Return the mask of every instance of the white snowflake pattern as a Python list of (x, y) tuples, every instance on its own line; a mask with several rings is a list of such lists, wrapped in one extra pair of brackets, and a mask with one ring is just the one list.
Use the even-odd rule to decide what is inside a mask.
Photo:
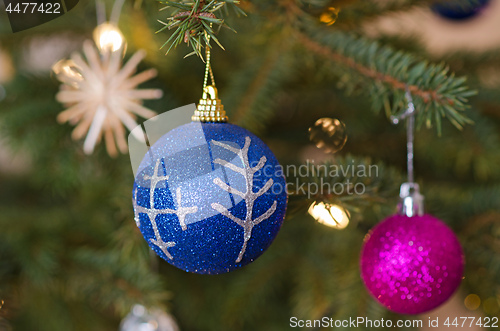
[(150, 180), (150, 208), (147, 208), (137, 205), (137, 189), (135, 190), (133, 202), (136, 223), (138, 227), (140, 226), (139, 213), (147, 214), (152, 226), (155, 236), (155, 238), (150, 239), (151, 243), (159, 247), (169, 259), (173, 259), (172, 255), (168, 252), (168, 248), (174, 247), (176, 243), (172, 241), (165, 242), (161, 237), (156, 222), (156, 216), (162, 214), (175, 214), (177, 217), (183, 231), (187, 229), (187, 226), (185, 220), (187, 215), (198, 211), (198, 207), (182, 207), (182, 199), (181, 190), (178, 186), (176, 190), (176, 194), (177, 210), (167, 208), (165, 209), (158, 209), (154, 208), (154, 194), (156, 187), (159, 182), (167, 180), (170, 176), (158, 176), (158, 172), (161, 161), (159, 158), (156, 162), (152, 176), (144, 175), (144, 180)]
[(246, 182), (246, 192), (242, 192), (228, 185), (219, 178), (214, 178), (214, 183), (229, 193), (237, 195), (244, 199), (246, 204), (246, 215), (245, 219), (240, 219), (235, 216), (225, 207), (217, 203), (212, 203), (211, 206), (220, 213), (230, 219), (243, 228), (244, 232), (244, 238), (243, 245), (236, 261), (237, 264), (241, 261), (246, 250), (247, 244), (251, 237), (253, 228), (255, 226), (267, 219), (275, 212), (277, 205), (276, 200), (269, 209), (257, 218), (253, 219), (253, 209), (256, 199), (264, 194), (270, 189), (273, 184), (273, 178), (269, 179), (257, 192), (253, 192), (253, 179), (256, 172), (263, 168), (267, 160), (265, 156), (261, 157), (258, 163), (254, 168), (249, 165), (248, 153), (251, 142), (251, 138), (247, 136), (245, 142), (243, 149), (236, 148), (224, 143), (212, 140), (215, 145), (222, 147), (236, 154), (243, 161), (244, 169), (227, 161), (217, 158), (214, 162), (243, 175)]

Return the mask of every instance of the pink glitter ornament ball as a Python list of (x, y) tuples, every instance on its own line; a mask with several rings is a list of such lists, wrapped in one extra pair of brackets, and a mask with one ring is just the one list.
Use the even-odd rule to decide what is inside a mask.
[(369, 292), (385, 307), (400, 314), (419, 314), (434, 309), (443, 303), (453, 294), (460, 284), (462, 278), (464, 265), (464, 257), (462, 249), (453, 231), (437, 218), (427, 215), (410, 217), (403, 215), (393, 215), (374, 227), (365, 237), (361, 255), (361, 276)]

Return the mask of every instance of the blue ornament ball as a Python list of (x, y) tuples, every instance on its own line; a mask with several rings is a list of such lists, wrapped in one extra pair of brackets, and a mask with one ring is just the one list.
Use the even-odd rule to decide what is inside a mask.
[(451, 20), (460, 21), (469, 19), (474, 17), (483, 11), (488, 4), (489, 4), (490, 0), (469, 0), (465, 1), (449, 0), (451, 1), (438, 2), (431, 7), (433, 11), (442, 17)]
[(139, 166), (133, 189), (133, 201), (136, 223), (151, 248), (162, 258), (176, 267), (189, 272), (204, 274), (216, 274), (225, 273), (241, 267), (255, 260), (268, 248), (276, 236), (284, 219), (287, 203), (286, 184), (282, 168), (271, 151), (258, 137), (238, 126), (225, 123), (208, 123), (192, 122), (176, 128), (161, 137), (149, 150)]

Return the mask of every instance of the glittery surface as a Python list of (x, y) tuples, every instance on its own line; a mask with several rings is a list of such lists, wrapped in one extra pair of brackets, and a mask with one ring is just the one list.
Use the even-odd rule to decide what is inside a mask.
[(364, 282), (369, 291), (379, 302), (392, 311), (403, 314), (419, 314), (433, 309), (445, 302), (455, 291), (461, 283), (464, 265), (464, 257), (462, 249), (454, 233), (441, 221), (429, 215), (410, 217), (399, 215), (393, 215), (379, 224), (366, 235), (361, 254), (361, 275)]
[[(252, 262), (268, 248), (280, 229), (285, 215), (287, 200), (285, 179), (276, 159), (270, 150), (258, 137), (238, 126), (224, 123), (202, 123), (192, 122), (170, 131), (156, 142), (142, 161), (134, 184), (133, 199), (137, 225), (153, 250), (169, 263), (185, 271), (203, 274), (217, 274), (231, 271)], [(150, 187), (154, 187), (152, 194)]]

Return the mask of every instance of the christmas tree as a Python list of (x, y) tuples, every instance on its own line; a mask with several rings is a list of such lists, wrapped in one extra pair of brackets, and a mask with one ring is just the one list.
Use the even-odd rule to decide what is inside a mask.
[[(123, 319), (122, 330), (138, 330), (141, 317), (151, 330), (201, 330), (287, 330), (294, 326), (314, 330), (338, 327), (335, 322), (362, 318), (373, 321), (407, 322), (401, 330), (430, 326), (428, 315), (401, 315), (379, 304), (362, 283), (360, 256), (365, 235), (381, 221), (396, 212), (401, 182), (406, 181), (407, 141), (405, 126), (391, 124), (413, 104), (415, 124), (415, 180), (425, 198), (425, 210), (444, 221), (458, 236), (466, 261), (462, 282), (453, 300), (461, 308), (439, 316), (439, 327), (462, 325), (465, 308), (474, 311), (474, 327), (498, 327), (500, 312), (500, 155), (499, 40), (495, 36), (500, 9), (496, 1), (425, 1), (403, 0), (373, 1), (291, 0), (96, 1), (82, 1), (63, 15), (48, 22), (13, 33), (12, 1), (0, 10), (0, 330), (117, 330)], [(174, 244), (159, 235), (153, 210), (155, 185), (168, 177), (157, 172), (147, 176), (153, 188), (140, 203), (125, 137), (137, 123), (199, 100), (205, 84), (211, 75), (217, 80), (218, 95), (230, 120), (262, 139), (280, 162), (288, 193), (286, 216), (274, 243), (257, 259), (243, 268), (218, 275), (201, 275), (180, 270), (166, 262)], [(244, 197), (251, 214), (245, 219), (217, 202), (210, 206), (231, 222), (238, 232), (235, 264), (251, 253), (257, 230), (280, 208), (280, 200), (261, 208), (258, 199), (277, 181), (262, 181), (261, 191), (238, 191), (218, 177), (214, 182), (219, 191)], [(237, 147), (215, 141), (216, 146), (249, 167), (246, 171), (223, 159), (212, 161), (250, 185), (271, 156), (249, 160), (254, 135)], [(199, 209), (183, 199), (189, 194), (180, 189), (172, 192), (178, 208), (161, 207), (183, 232), (191, 226), (184, 221)], [(152, 240), (145, 241), (138, 226), (148, 223)], [(99, 45), (105, 32), (119, 35)], [(373, 326), (362, 322), (355, 328), (370, 330)], [(252, 220), (253, 202), (260, 213)], [(147, 244), (159, 247), (156, 256)], [(109, 103), (107, 114), (100, 106)], [(113, 88), (102, 82), (115, 81)]]

